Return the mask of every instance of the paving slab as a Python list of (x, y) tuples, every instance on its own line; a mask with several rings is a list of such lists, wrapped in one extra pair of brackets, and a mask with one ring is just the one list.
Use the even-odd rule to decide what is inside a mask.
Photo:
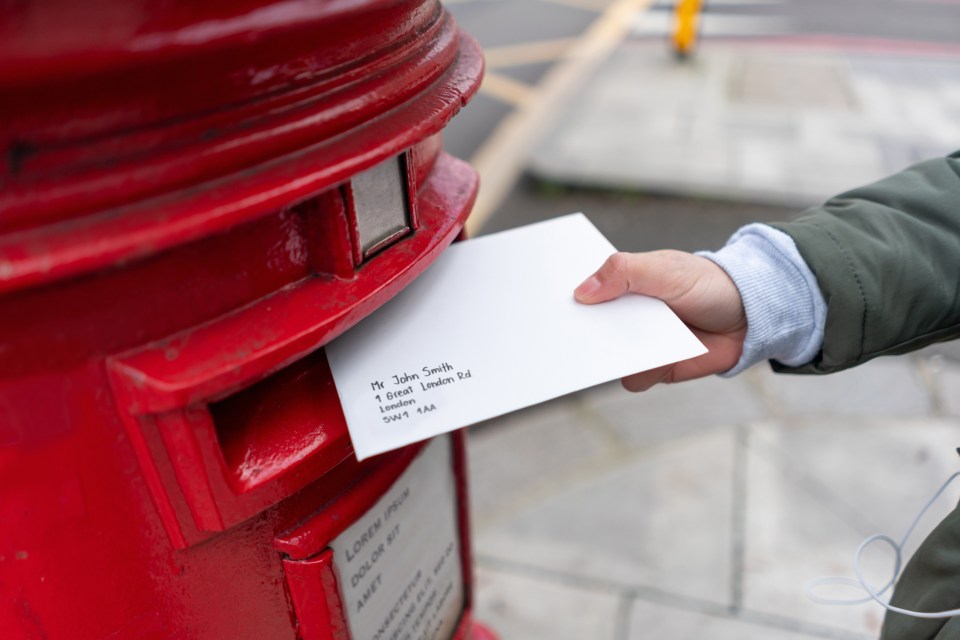
[(565, 104), (531, 154), (530, 172), (543, 180), (567, 184), (717, 197), (802, 206), (817, 204), (828, 197), (893, 173), (919, 160), (955, 151), (960, 139), (960, 55), (934, 57), (840, 52), (813, 46), (782, 46), (773, 41), (710, 42), (704, 44), (694, 59), (678, 64), (659, 42), (627, 42), (620, 46), (569, 104)]
[[(960, 464), (955, 450), (960, 440), (960, 421), (948, 418), (906, 419), (879, 419), (867, 421), (853, 421), (843, 418), (820, 418), (785, 422), (757, 423), (750, 431), (750, 450), (778, 469), (781, 477), (817, 499), (847, 523), (847, 527), (863, 537), (878, 531), (898, 536), (925, 501)], [(951, 496), (960, 497), (959, 486), (949, 491), (943, 502), (930, 511), (930, 523), (937, 523), (956, 502)]]
[[(853, 554), (862, 540), (873, 533), (885, 533), (898, 539), (928, 498), (956, 468), (957, 422), (938, 420), (890, 420), (856, 424), (847, 419), (829, 419), (790, 424), (770, 423), (756, 425), (749, 431), (746, 467), (745, 549), (743, 571), (743, 608), (873, 636), (879, 632), (883, 610), (872, 604), (844, 607), (825, 606), (809, 601), (802, 591), (810, 579), (827, 576), (853, 576)], [(905, 549), (908, 558), (919, 542), (956, 503), (960, 488), (954, 488), (933, 508)], [(866, 575), (880, 585), (890, 577), (891, 555), (882, 547), (865, 555)], [(832, 590), (822, 594), (833, 597), (852, 597), (848, 590)]]
[(916, 360), (908, 356), (879, 358), (858, 367), (826, 376), (775, 374), (765, 365), (756, 366), (756, 373), (771, 403), (779, 403), (781, 410), (788, 415), (802, 417), (818, 416), (881, 417), (899, 416), (908, 417), (929, 415), (933, 409), (933, 395), (921, 376)]
[(599, 468), (593, 476), (585, 475), (511, 517), (499, 521), (478, 532), (475, 541), (478, 557), (509, 562), (569, 577), (625, 586), (645, 586), (684, 597), (726, 604), (730, 601), (732, 494), (733, 490), (734, 430), (718, 428), (710, 432), (667, 445)]
[[(942, 410), (947, 416), (960, 417), (960, 363), (940, 357), (930, 361), (931, 372), (934, 377), (938, 397)], [(960, 446), (960, 438), (958, 438), (958, 446)]]
[(937, 358), (945, 360), (955, 365), (960, 364), (960, 340), (946, 341), (948, 342), (935, 343), (915, 353), (915, 355), (922, 358)]
[(627, 638), (633, 640), (669, 639), (674, 640), (751, 640), (809, 640), (815, 638), (822, 639), (824, 635), (781, 629), (769, 624), (764, 624), (725, 615), (714, 615), (668, 607), (638, 600), (633, 603), (630, 614)]
[(732, 426), (760, 419), (768, 415), (764, 406), (762, 396), (751, 383), (748, 375), (730, 379), (712, 377), (675, 385), (659, 385), (644, 393), (629, 393), (617, 381), (583, 393), (579, 397), (585, 408), (600, 417), (624, 442), (633, 447), (643, 447), (674, 440), (709, 431), (719, 426)]
[(572, 584), (561, 584), (506, 572), (484, 566), (481, 562), (476, 571), (477, 597), (477, 617), (496, 631), (501, 640), (525, 640), (548, 637), (552, 640), (616, 640), (615, 634), (619, 597), (615, 592), (579, 588)]
[(572, 399), (561, 399), (536, 406), (471, 428), (469, 432), (469, 466), (473, 526), (479, 530), (500, 514), (513, 512), (545, 490), (562, 482), (579, 468), (610, 452), (609, 440), (588, 426), (578, 413)]

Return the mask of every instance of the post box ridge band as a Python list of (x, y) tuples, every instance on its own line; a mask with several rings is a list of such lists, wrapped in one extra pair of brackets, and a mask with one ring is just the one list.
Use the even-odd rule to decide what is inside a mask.
[[(0, 235), (0, 257), (9, 262), (0, 279), (0, 291), (90, 272), (120, 261), (149, 256), (259, 218), (340, 185), (437, 134), (476, 92), (483, 63), (477, 43), (461, 32), (440, 4), (423, 0), (407, 0), (395, 8), (398, 13), (413, 12), (416, 19), (403, 21), (404, 47), (396, 48), (397, 29), (370, 28), (389, 18), (363, 20), (374, 3), (359, 0), (343, 19), (359, 22), (330, 40), (331, 48), (354, 35), (385, 41), (362, 52), (366, 65), (373, 65), (358, 84), (349, 65), (326, 70), (329, 77), (309, 87), (320, 96), (302, 96), (304, 88), (283, 93), (294, 105), (279, 105), (245, 96), (235, 104), (216, 103), (215, 123), (197, 124), (204, 112), (175, 113), (162, 120), (197, 134), (196, 141), (185, 146), (186, 131), (151, 131), (149, 142), (114, 137), (143, 130), (145, 123), (120, 124), (100, 114), (83, 122), (113, 123), (119, 131), (103, 133), (112, 143), (105, 149), (84, 138), (72, 147), (63, 139), (50, 150), (80, 164), (59, 166), (38, 145), (0, 193), (0, 231), (34, 230), (34, 251), (23, 253)], [(0, 106), (0, 121), (16, 130), (17, 137), (31, 137), (30, 126), (50, 117), (45, 136), (71, 136), (81, 125), (62, 121), (63, 108), (48, 111), (49, 95), (35, 97), (26, 89)], [(143, 109), (114, 104), (123, 97), (149, 102), (149, 97), (120, 95), (95, 83), (86, 91), (71, 90), (65, 100), (74, 107), (87, 98), (91, 108), (129, 115)], [(357, 227), (363, 249), (372, 251), (392, 225)], [(185, 100), (194, 94), (173, 82), (152, 84), (152, 90)], [(42, 50), (46, 33), (34, 35)], [(120, 153), (131, 148), (138, 149), (129, 159)], [(316, 56), (316, 35), (307, 48)], [(98, 79), (109, 89), (112, 76)], [(246, 41), (247, 53), (260, 51)], [(336, 55), (357, 51), (350, 45)], [(176, 144), (171, 151), (157, 145)], [(376, 118), (378, 127), (366, 126)]]

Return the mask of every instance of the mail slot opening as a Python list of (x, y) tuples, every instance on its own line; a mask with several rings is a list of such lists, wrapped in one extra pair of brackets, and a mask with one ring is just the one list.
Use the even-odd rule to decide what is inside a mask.
[(252, 490), (284, 474), (307, 472), (300, 465), (309, 460), (310, 470), (314, 472), (331, 468), (348, 456), (351, 451), (345, 423), (325, 355), (321, 349), (253, 385), (211, 405), (210, 409), (226, 469), (228, 482), (237, 494)]
[(363, 261), (407, 234), (416, 227), (415, 192), (408, 154), (404, 152), (354, 176), (345, 188), (348, 207), (355, 223), (356, 243), (360, 250), (360, 257)]

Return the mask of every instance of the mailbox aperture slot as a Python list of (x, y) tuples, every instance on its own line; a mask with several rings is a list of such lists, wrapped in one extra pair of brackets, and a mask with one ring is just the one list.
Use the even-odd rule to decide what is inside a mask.
[(322, 350), (299, 361), (244, 390), (209, 406), (226, 469), (228, 482), (236, 493), (241, 494), (253, 490), (287, 473), (310, 457), (312, 467), (330, 468), (345, 458), (351, 453), (345, 422), (326, 359)]

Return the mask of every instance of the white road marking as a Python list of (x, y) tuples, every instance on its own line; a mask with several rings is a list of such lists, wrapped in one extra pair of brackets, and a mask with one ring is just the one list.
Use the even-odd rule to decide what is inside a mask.
[(608, 56), (628, 34), (635, 14), (650, 7), (651, 0), (616, 0), (610, 4), (575, 42), (564, 59), (550, 68), (524, 105), (506, 116), (469, 161), (479, 173), (481, 187), (472, 213), (467, 223), (468, 233), (475, 234), (498, 208), (526, 167), (529, 152), (537, 138), (556, 114), (556, 107), (566, 103), (567, 99)]
[(507, 104), (517, 107), (522, 107), (529, 103), (535, 96), (535, 91), (531, 86), (507, 76), (488, 70), (485, 74), (480, 90), (485, 94), (495, 98)]

